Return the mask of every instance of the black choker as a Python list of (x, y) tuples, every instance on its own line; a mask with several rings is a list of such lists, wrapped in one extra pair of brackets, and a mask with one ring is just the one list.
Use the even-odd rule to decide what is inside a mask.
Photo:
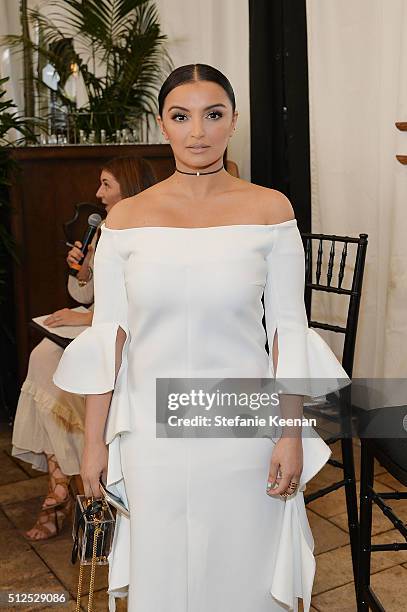
[(188, 172), (180, 171), (177, 167), (176, 170), (177, 172), (188, 175), (197, 175), (195, 176), (207, 175), (216, 173), (224, 169), (224, 168), (223, 164), (218, 170), (207, 172), (199, 172), (201, 171), (193, 172)]

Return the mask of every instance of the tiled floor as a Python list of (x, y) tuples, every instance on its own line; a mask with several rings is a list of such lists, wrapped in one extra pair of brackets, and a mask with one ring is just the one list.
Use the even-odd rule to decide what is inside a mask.
[[(0, 591), (68, 592), (72, 599), (69, 604), (57, 609), (75, 611), (74, 601), (77, 585), (78, 566), (70, 563), (71, 542), (70, 525), (65, 525), (60, 536), (47, 541), (31, 544), (21, 535), (21, 531), (30, 527), (47, 489), (47, 477), (29, 468), (27, 464), (10, 457), (10, 432), (3, 427), (0, 436), (0, 547)], [(317, 570), (314, 586), (313, 611), (326, 612), (352, 612), (356, 610), (346, 522), (344, 495), (342, 489), (314, 502), (308, 506), (308, 515), (314, 535)], [(407, 593), (407, 551), (374, 553), (372, 564), (372, 584), (388, 612), (398, 612), (406, 609)], [(386, 518), (374, 511), (374, 526), (375, 542), (404, 541)], [(106, 568), (97, 568), (95, 608), (98, 612), (107, 610), (107, 598), (105, 592), (107, 581)], [(376, 481), (382, 491), (402, 489), (390, 475), (377, 465)], [(338, 472), (330, 466), (326, 466), (312, 483), (310, 490), (332, 481), (332, 474), (336, 479)], [(407, 501), (393, 502), (403, 520), (407, 520)], [(33, 610), (51, 610), (47, 607), (36, 605), (19, 607), (26, 612)], [(126, 610), (125, 600), (118, 601), (117, 612)], [(355, 446), (356, 461), (359, 469), (359, 448)], [(10, 606), (0, 605), (0, 609), (17, 609)], [(84, 611), (87, 605), (87, 596), (82, 601)], [(338, 448), (334, 448), (334, 455), (338, 452)]]

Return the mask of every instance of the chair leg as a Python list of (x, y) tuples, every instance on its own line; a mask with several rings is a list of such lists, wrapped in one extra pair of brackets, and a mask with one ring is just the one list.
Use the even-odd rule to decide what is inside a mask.
[(346, 501), (350, 541), (352, 562), (355, 588), (357, 584), (358, 562), (359, 538), (359, 528), (356, 484), (352, 438), (343, 438), (341, 441), (343, 468), (344, 473)]
[(361, 439), (361, 468), (360, 491), (360, 532), (359, 555), (358, 580), (357, 586), (358, 612), (367, 612), (369, 608), (366, 597), (367, 592), (370, 585), (371, 551), (370, 553), (372, 525), (372, 499), (370, 493), (370, 489), (373, 485), (374, 471), (374, 458), (369, 439)]

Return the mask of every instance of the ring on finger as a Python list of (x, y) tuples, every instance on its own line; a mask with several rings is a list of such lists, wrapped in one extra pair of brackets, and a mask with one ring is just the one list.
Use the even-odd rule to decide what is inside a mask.
[(283, 492), (280, 495), (281, 498), (284, 499), (285, 499), (290, 496), (294, 494), (294, 490), (293, 492), (291, 492), (287, 490)]
[(295, 490), (298, 486), (299, 483), (292, 481), (291, 480), (288, 486), (288, 489)]
[(280, 497), (284, 499), (293, 495), (296, 493), (297, 487), (293, 488), (288, 487), (285, 491), (280, 494)]
[(270, 491), (270, 490), (275, 489), (278, 485), (278, 483), (270, 481), (268, 481), (267, 484), (266, 491), (268, 495)]

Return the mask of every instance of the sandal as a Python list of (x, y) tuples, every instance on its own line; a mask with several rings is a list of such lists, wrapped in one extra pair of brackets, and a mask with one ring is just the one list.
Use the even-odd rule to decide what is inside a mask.
[[(71, 494), (69, 489), (72, 476), (57, 477), (53, 475), (58, 471), (61, 473), (59, 465), (54, 454), (48, 456), (49, 476), (48, 492), (43, 504), (42, 509), (50, 509), (59, 507), (65, 503), (69, 498)], [(61, 487), (64, 489), (64, 493), (63, 497), (57, 496), (56, 491), (57, 487)], [(52, 503), (46, 503), (48, 499), (52, 499)]]
[[(26, 539), (33, 542), (36, 541), (48, 539), (57, 536), (60, 532), (65, 520), (71, 513), (72, 507), (72, 500), (70, 496), (67, 500), (59, 505), (52, 508), (42, 508), (35, 524), (29, 531), (24, 533)], [(37, 530), (37, 535), (29, 535), (33, 530)]]
[[(49, 471), (48, 492), (41, 509), (36, 522), (33, 527), (24, 534), (26, 538), (31, 541), (43, 540), (58, 535), (61, 529), (65, 519), (71, 511), (72, 507), (73, 497), (70, 490), (70, 484), (73, 477), (63, 475), (58, 477), (54, 474), (58, 473), (63, 474), (61, 470), (54, 454), (47, 456), (48, 461)], [(63, 498), (56, 494), (57, 487), (63, 488), (64, 493)], [(37, 531), (37, 535), (30, 535), (35, 530)], [(52, 503), (46, 503), (49, 499)]]

